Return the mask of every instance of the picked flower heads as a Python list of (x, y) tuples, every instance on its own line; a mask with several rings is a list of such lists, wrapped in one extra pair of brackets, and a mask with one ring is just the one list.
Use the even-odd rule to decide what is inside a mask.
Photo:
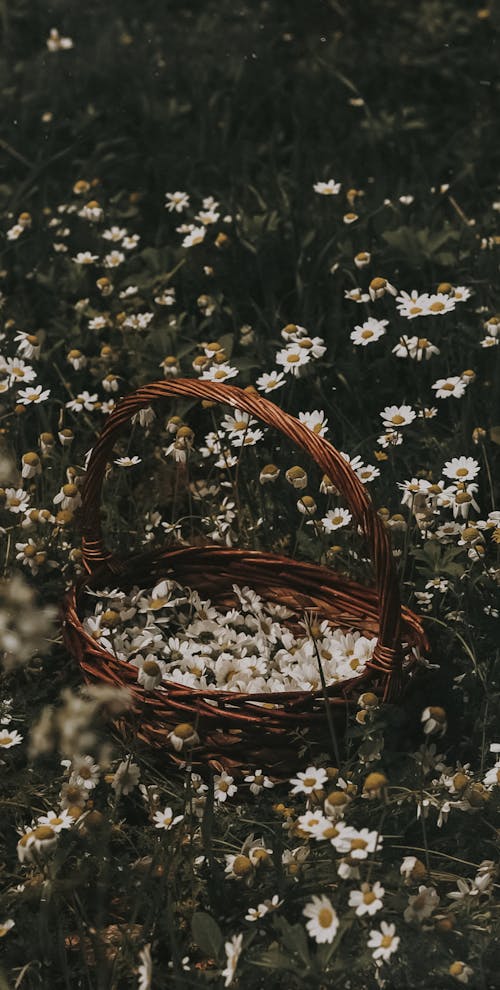
[[(127, 593), (115, 590), (99, 592), (92, 611), (83, 621), (84, 630), (108, 653), (137, 667), (137, 681), (147, 693), (171, 682), (195, 689), (261, 694), (288, 691), (321, 691), (322, 681), (317, 657), (319, 649), (323, 676), (327, 685), (360, 675), (373, 655), (376, 639), (366, 637), (357, 631), (347, 632), (331, 628), (328, 622), (322, 622), (314, 640), (308, 627), (294, 626), (294, 632), (284, 623), (294, 614), (286, 608), (264, 600), (248, 588), (233, 587), (234, 607), (217, 607), (194, 592), (171, 581), (163, 580), (150, 591), (135, 586)], [(195, 727), (189, 723), (182, 723), (169, 733), (169, 744), (179, 752), (188, 750), (199, 742)], [(316, 773), (314, 787), (320, 786)], [(342, 515), (340, 525), (346, 525)]]

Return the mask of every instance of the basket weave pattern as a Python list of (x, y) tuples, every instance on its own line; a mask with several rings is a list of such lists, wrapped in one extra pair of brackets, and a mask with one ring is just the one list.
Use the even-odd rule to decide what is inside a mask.
[[(110, 416), (92, 452), (82, 492), (83, 559), (88, 573), (66, 596), (63, 629), (65, 641), (88, 680), (128, 686), (132, 694), (138, 737), (155, 747), (165, 747), (167, 735), (178, 722), (194, 722), (202, 741), (193, 754), (193, 761), (233, 770), (250, 767), (282, 768), (293, 759), (293, 730), (309, 727), (320, 735), (326, 729), (325, 704), (329, 704), (334, 714), (344, 715), (361, 691), (372, 690), (387, 700), (397, 701), (414, 661), (410, 647), (428, 647), (419, 617), (400, 605), (399, 590), (389, 534), (357, 475), (332, 445), (268, 400), (233, 386), (198, 380), (180, 379), (152, 383), (124, 398)], [(274, 554), (212, 545), (150, 550), (122, 560), (106, 549), (101, 531), (100, 508), (102, 484), (116, 439), (135, 413), (162, 399), (174, 397), (206, 399), (244, 410), (285, 435), (311, 458), (341, 492), (367, 544), (374, 565), (375, 585), (372, 589), (339, 576), (328, 569)], [(210, 598), (217, 606), (236, 604), (232, 584), (250, 586), (266, 600), (287, 606), (300, 620), (306, 611), (328, 620), (334, 628), (355, 629), (377, 640), (374, 654), (361, 675), (329, 686), (325, 691), (293, 691), (259, 695), (191, 688), (170, 681), (148, 694), (137, 684), (137, 667), (119, 660), (84, 631), (81, 616), (84, 588), (129, 587), (135, 584), (148, 586), (167, 577)], [(407, 643), (408, 655), (403, 658), (401, 642)], [(178, 763), (178, 756), (167, 747), (168, 755)]]

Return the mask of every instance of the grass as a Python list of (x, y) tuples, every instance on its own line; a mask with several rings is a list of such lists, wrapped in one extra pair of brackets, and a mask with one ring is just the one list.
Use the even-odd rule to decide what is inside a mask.
[[(0, 990), (220, 987), (415, 988), (496, 987), (499, 936), (497, 713), (499, 695), (498, 602), (500, 527), (498, 491), (500, 381), (497, 348), (498, 272), (497, 10), (442, 0), (403, 6), (396, 2), (226, 3), (122, 3), (78, 4), (1, 3), (3, 123), (0, 156), (2, 336), (0, 361), (1, 609), (2, 689), (2, 761), (0, 857), (2, 885)], [(275, 369), (288, 323), (302, 327), (326, 349), (268, 397), (294, 415), (323, 411), (334, 447), (377, 468), (367, 490), (390, 531), (403, 602), (423, 615), (430, 657), (398, 705), (354, 707), (338, 740), (319, 747), (298, 732), (288, 779), (252, 793), (252, 781), (174, 771), (163, 755), (141, 744), (133, 721), (124, 740), (110, 725), (121, 695), (82, 687), (81, 671), (63, 646), (55, 615), (65, 589), (81, 575), (79, 492), (87, 459), (114, 400), (169, 372), (196, 378), (206, 343), (217, 344), (242, 388)], [(253, 446), (233, 447), (221, 412), (188, 401), (158, 405), (155, 423), (123, 433), (114, 456), (141, 458), (136, 467), (113, 469), (103, 488), (105, 538), (123, 556), (169, 541), (220, 542), (292, 554), (369, 584), (374, 580), (366, 549), (354, 525), (329, 531), (319, 521), (348, 506), (341, 495), (320, 492), (321, 473), (270, 430)], [(356, 304), (345, 294), (382, 276), (400, 292), (415, 290), (453, 300), (457, 285), (471, 291), (445, 314), (405, 320), (390, 293)], [(294, 464), (308, 470), (308, 493), (318, 504), (310, 527), (284, 474)], [(184, 248), (180, 224), (202, 225), (196, 215), (209, 195), (220, 203), (200, 245)], [(394, 355), (401, 335), (426, 336), (440, 350), (427, 361)], [(398, 444), (379, 442), (390, 405), (415, 411)], [(173, 414), (194, 431), (185, 464), (164, 451), (178, 440)], [(370, 318), (389, 321), (378, 341), (354, 345), (350, 334)], [(206, 435), (221, 430), (237, 464), (218, 468)], [(352, 894), (372, 892), (385, 888), (375, 913), (358, 914)], [(69, 807), (73, 822), (54, 837), (54, 827), (38, 820)], [(435, 398), (438, 379), (466, 383), (461, 397)], [(191, 204), (180, 213), (167, 211), (165, 193), (187, 192)], [(102, 239), (113, 225), (140, 237), (136, 244)], [(73, 46), (53, 52), (45, 44), (54, 26)], [(45, 402), (22, 404), (23, 388), (50, 389)], [(342, 185), (337, 196), (319, 195), (312, 185), (333, 178)], [(466, 476), (445, 474), (454, 458), (473, 458)], [(262, 485), (259, 472), (272, 461), (281, 469), (276, 483)], [(304, 909), (319, 896), (326, 912), (316, 926)], [(104, 215), (94, 222), (80, 213), (93, 200)], [(63, 485), (76, 483), (68, 503), (54, 502)], [(35, 334), (41, 353), (31, 352), (19, 333)], [(150, 326), (134, 330), (133, 317), (152, 312)], [(417, 479), (420, 495), (402, 499), (409, 479)], [(114, 248), (125, 255), (115, 268), (103, 260)], [(67, 405), (85, 391), (90, 397), (80, 412)], [(86, 251), (98, 257), (90, 266), (71, 260)], [(366, 269), (353, 261), (360, 251), (372, 255)], [(318, 785), (304, 786), (299, 765)], [(22, 833), (48, 828), (20, 844)]]

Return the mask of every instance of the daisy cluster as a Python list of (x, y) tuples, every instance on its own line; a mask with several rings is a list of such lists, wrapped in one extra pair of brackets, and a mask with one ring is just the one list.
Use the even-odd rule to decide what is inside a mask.
[(89, 593), (98, 599), (93, 611), (83, 619), (84, 631), (104, 649), (121, 660), (129, 662), (138, 668), (138, 682), (149, 692), (164, 683), (172, 682), (196, 689), (258, 694), (292, 691), (316, 691), (322, 689), (322, 674), (327, 686), (362, 674), (373, 655), (376, 639), (369, 639), (357, 631), (343, 632), (324, 621), (319, 624), (313, 635), (307, 621), (295, 621), (293, 629), (283, 623), (294, 614), (284, 606), (265, 601), (250, 588), (233, 585), (235, 606), (230, 608), (217, 607), (194, 592), (171, 581), (163, 580), (150, 591), (135, 587), (128, 593), (112, 589)]

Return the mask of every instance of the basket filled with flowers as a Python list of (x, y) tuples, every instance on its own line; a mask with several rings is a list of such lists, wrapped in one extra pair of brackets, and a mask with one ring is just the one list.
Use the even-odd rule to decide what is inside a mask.
[[(164, 750), (173, 761), (240, 771), (263, 767), (278, 775), (297, 766), (297, 740), (324, 740), (364, 692), (397, 703), (427, 641), (419, 617), (401, 605), (397, 574), (388, 530), (351, 465), (323, 436), (263, 397), (235, 386), (204, 380), (178, 379), (147, 384), (123, 399), (112, 412), (91, 453), (82, 490), (82, 551), (86, 574), (66, 594), (63, 626), (65, 642), (88, 681), (128, 687), (131, 697), (130, 724), (141, 741)], [(341, 494), (372, 559), (374, 584), (359, 583), (325, 566), (266, 551), (216, 544), (167, 546), (119, 557), (106, 548), (101, 527), (101, 492), (114, 447), (132, 419), (151, 407), (172, 398), (231, 406), (238, 418), (251, 417), (276, 430), (315, 463), (334, 491)], [(304, 513), (310, 504), (303, 495)]]

